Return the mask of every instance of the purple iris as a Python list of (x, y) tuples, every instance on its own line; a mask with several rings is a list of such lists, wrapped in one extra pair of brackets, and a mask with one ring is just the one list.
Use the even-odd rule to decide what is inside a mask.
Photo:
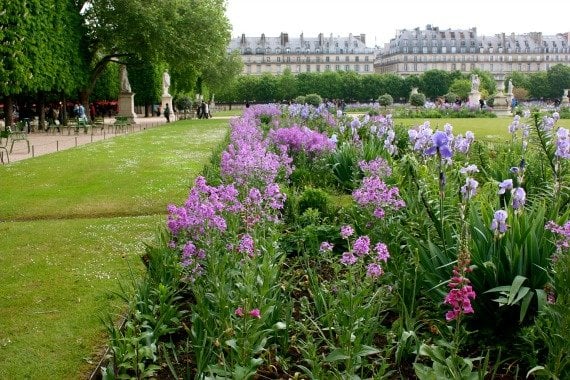
[(443, 158), (451, 158), (452, 153), (449, 147), (449, 137), (445, 132), (441, 131), (436, 131), (432, 136), (432, 141), (433, 145), (425, 151), (425, 155), (433, 155), (437, 153)]

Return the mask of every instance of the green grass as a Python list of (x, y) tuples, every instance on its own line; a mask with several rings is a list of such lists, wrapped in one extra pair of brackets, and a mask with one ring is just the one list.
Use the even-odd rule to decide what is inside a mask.
[(46, 155), (0, 167), (4, 191), (0, 192), (0, 220), (19, 220), (105, 216), (145, 215), (165, 212), (167, 204), (185, 197), (193, 179), (191, 173), (196, 174), (209, 159), (213, 148), (225, 137), (228, 120), (208, 120), (184, 121), (102, 141), (69, 150), (63, 153)]
[(142, 267), (139, 257), (144, 251), (144, 242), (152, 242), (159, 227), (164, 225), (167, 203), (183, 203), (192, 182), (227, 133), (227, 120), (194, 120), (175, 123), (52, 154), (1, 166), (2, 190), (0, 194), (0, 311), (0, 379), (69, 379), (86, 378), (94, 367), (107, 340), (104, 327), (99, 318), (121, 304), (110, 293), (119, 288), (119, 279), (126, 277), (131, 270), (140, 271)]
[[(427, 119), (434, 130), (439, 129), (441, 130), (446, 123), (453, 125), (453, 134), (464, 133), (469, 130), (475, 134), (476, 139), (492, 140), (497, 141), (510, 141), (511, 137), (508, 131), (508, 127), (511, 123), (513, 119), (510, 117), (501, 117), (497, 118), (458, 118), (414, 119), (408, 119), (398, 118), (394, 119), (395, 125), (402, 125), (408, 127), (423, 124)], [(570, 128), (570, 119), (562, 119), (557, 122), (557, 126), (561, 126), (566, 128)]]

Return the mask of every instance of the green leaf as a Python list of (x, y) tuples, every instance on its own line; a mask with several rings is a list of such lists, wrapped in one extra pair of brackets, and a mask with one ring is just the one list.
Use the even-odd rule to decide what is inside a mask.
[(286, 323), (282, 322), (276, 322), (273, 327), (274, 330), (285, 330), (287, 327)]
[(546, 292), (542, 289), (535, 289), (535, 292), (537, 296), (538, 309), (539, 311), (543, 310), (546, 305), (547, 301), (547, 296)]
[(361, 349), (357, 352), (356, 356), (362, 357), (376, 354), (380, 352), (381, 351), (373, 347), (365, 345), (362, 345)]
[(340, 349), (334, 349), (325, 359), (325, 361), (330, 362), (340, 361), (341, 360), (345, 360), (350, 358), (345, 351), (346, 350)]
[(511, 305), (515, 302), (513, 302), (515, 298), (515, 297), (523, 283), (526, 281), (526, 277), (518, 275), (517, 275), (513, 281), (512, 285), (511, 286), (508, 304)]
[(522, 303), (521, 306), (519, 318), (519, 322), (521, 322), (523, 321), (526, 314), (529, 306), (534, 294), (532, 293), (528, 293), (524, 298)]
[(235, 339), (233, 339), (225, 341), (226, 345), (227, 345), (235, 350), (237, 350), (237, 343)]

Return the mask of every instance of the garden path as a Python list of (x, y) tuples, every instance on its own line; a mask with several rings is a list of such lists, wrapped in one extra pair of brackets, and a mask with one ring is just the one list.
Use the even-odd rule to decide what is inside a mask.
[[(28, 138), (30, 145), (30, 150), (28, 153), (27, 144), (23, 141), (16, 141), (13, 147), (13, 151), (9, 155), (10, 162), (15, 162), (79, 146), (94, 142), (119, 136), (123, 134), (137, 132), (150, 128), (165, 124), (165, 118), (161, 117), (142, 117), (137, 119), (137, 124), (131, 129), (116, 133), (110, 128), (101, 129), (97, 128), (90, 130), (86, 134), (81, 128), (77, 134), (72, 129), (69, 134), (67, 129), (63, 128), (61, 133), (55, 133), (40, 131), (29, 133)], [(115, 122), (114, 118), (105, 118), (104, 123), (110, 126)]]

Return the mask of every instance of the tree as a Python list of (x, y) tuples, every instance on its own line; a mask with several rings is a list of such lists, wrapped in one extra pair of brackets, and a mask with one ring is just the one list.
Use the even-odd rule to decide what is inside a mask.
[(230, 25), (224, 13), (225, 7), (224, 0), (90, 0), (81, 4), (88, 32), (83, 36), (91, 69), (90, 78), (87, 84), (82, 90), (82, 101), (85, 102), (92, 90), (95, 83), (106, 66), (111, 62), (128, 62), (127, 58), (156, 63), (166, 63), (173, 73), (173, 82), (188, 76), (195, 78), (196, 74), (207, 68), (212, 61), (217, 62), (224, 56), (230, 36)]
[(43, 99), (43, 94), (52, 92), (69, 94), (84, 84), (86, 69), (83, 54), (84, 50), (81, 44), (81, 37), (84, 33), (81, 17), (73, 2), (68, 0), (29, 0), (27, 1), (3, 1), (0, 13), (0, 35), (2, 39), (0, 46), (0, 92), (6, 101), (6, 124), (11, 126), (13, 97), (18, 95), (33, 96), (41, 93), (40, 106)]
[[(226, 53), (218, 57), (218, 60), (211, 60), (208, 64), (202, 71), (202, 78), (212, 92), (216, 93), (222, 90), (232, 82), (243, 69), (243, 63), (239, 51), (235, 51), (230, 53)], [(180, 88), (180, 90), (192, 90), (185, 88)]]
[(550, 89), (549, 87), (547, 73), (545, 72), (538, 72), (529, 74), (529, 86), (530, 94), (531, 98), (538, 99), (544, 99), (549, 97), (550, 93)]
[(449, 87), (451, 83), (450, 76), (446, 71), (433, 69), (435, 70), (429, 70), (425, 72), (421, 75), (421, 84), (420, 89), (423, 94), (428, 98), (433, 99), (445, 95), (449, 91)]
[(449, 87), (449, 92), (453, 93), (460, 97), (460, 98), (464, 100), (468, 98), (471, 90), (471, 81), (467, 79), (455, 79)]
[(558, 99), (562, 97), (564, 90), (570, 88), (570, 67), (562, 64), (557, 64), (548, 69), (547, 74), (548, 85), (550, 90), (548, 94), (549, 98), (556, 98)]
[(293, 100), (298, 93), (297, 90), (297, 84), (296, 77), (292, 73), (290, 68), (286, 68), (282, 74), (279, 79), (279, 83), (281, 98), (284, 100)]

